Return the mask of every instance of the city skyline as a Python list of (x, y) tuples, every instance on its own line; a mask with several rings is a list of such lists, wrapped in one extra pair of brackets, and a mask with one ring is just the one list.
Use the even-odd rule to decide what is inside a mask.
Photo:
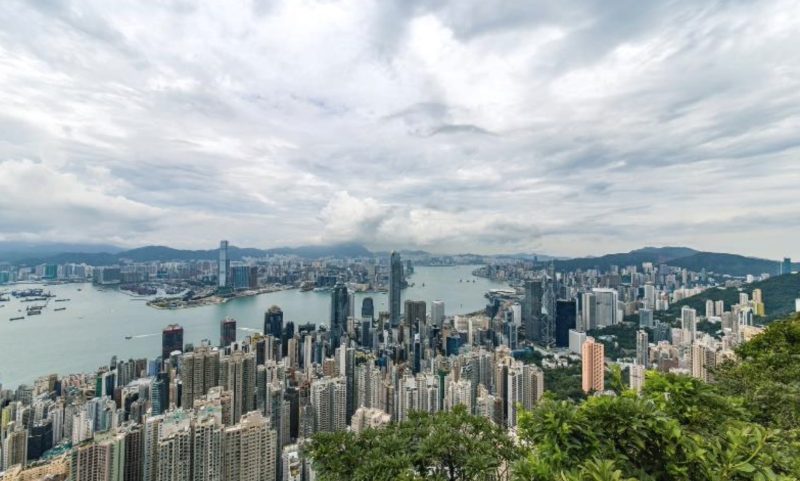
[(0, 4), (0, 88), (3, 107), (0, 153), (0, 240), (116, 243), (127, 247), (160, 243), (188, 249), (213, 245), (221, 235), (255, 247), (359, 241), (377, 251), (402, 246), (438, 252), (542, 252), (568, 256), (596, 255), (650, 245), (677, 245), (770, 258), (797, 257), (792, 234), (798, 227), (800, 201), (792, 195), (800, 175), (796, 167), (800, 49), (799, 6), (794, 2), (704, 2), (636, 5), (582, 2), (568, 7), (556, 2), (527, 9), (524, 3), (438, 2), (254, 2), (223, 10), (204, 3), (146, 5), (136, 3), (7, 1)]

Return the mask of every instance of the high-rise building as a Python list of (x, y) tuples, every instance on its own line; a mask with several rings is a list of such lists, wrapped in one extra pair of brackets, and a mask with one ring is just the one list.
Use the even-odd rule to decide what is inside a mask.
[(629, 365), (630, 386), (635, 392), (640, 392), (644, 385), (645, 381), (645, 366), (640, 365), (636, 364)]
[(183, 355), (181, 359), (181, 406), (185, 409), (191, 409), (195, 401), (205, 396), (210, 388), (219, 385), (220, 358), (218, 351), (212, 349), (208, 346), (200, 346), (193, 351)]
[(226, 318), (221, 321), (220, 326), (220, 347), (225, 347), (236, 342), (236, 320), (227, 316)]
[(310, 399), (314, 415), (314, 425), (315, 432), (333, 432), (345, 430), (347, 426), (346, 417), (347, 405), (346, 386), (344, 380), (340, 377), (327, 377), (313, 381), (311, 386)]
[(655, 308), (656, 300), (656, 291), (655, 286), (651, 283), (646, 283), (644, 286), (644, 295), (643, 299), (645, 307), (646, 308), (651, 310)]
[(225, 288), (230, 285), (228, 277), (230, 268), (230, 260), (228, 254), (228, 241), (225, 240), (220, 241), (219, 254), (217, 269), (218, 287), (221, 288)]
[(10, 421), (5, 429), (6, 435), (5, 440), (0, 440), (2, 448), (0, 462), (0, 467), (4, 468), (8, 468), (15, 465), (20, 465), (24, 466), (28, 458), (27, 452), (28, 444), (28, 430), (19, 425), (14, 421)]
[(414, 331), (416, 327), (425, 323), (426, 319), (426, 302), (422, 301), (406, 300), (404, 304), (404, 325)]
[(223, 437), (224, 428), (219, 417), (212, 415), (202, 415), (195, 420), (192, 426), (192, 463), (193, 481), (220, 481), (222, 469)]
[(280, 339), (283, 326), (283, 311), (277, 305), (273, 305), (266, 311), (264, 319), (264, 329), (263, 331), (265, 335), (269, 335), (277, 339)]
[(232, 418), (235, 424), (243, 415), (255, 409), (256, 375), (257, 368), (255, 354), (254, 352), (233, 351), (230, 356), (226, 356), (220, 359), (220, 375), (219, 384), (233, 393)]
[(372, 297), (366, 297), (362, 300), (361, 313), (361, 318), (364, 319), (374, 320), (374, 303)]
[(339, 346), (341, 336), (347, 331), (347, 322), (349, 299), (347, 287), (341, 280), (336, 283), (331, 293), (330, 337), (331, 344), (334, 348)]
[(584, 332), (595, 329), (597, 327), (596, 323), (597, 315), (597, 305), (594, 293), (590, 292), (582, 293), (581, 300), (581, 324), (577, 330)]
[(780, 273), (781, 275), (790, 274), (792, 273), (792, 265), (791, 258), (787, 257), (785, 257), (782, 262), (781, 264)]
[(390, 324), (392, 327), (396, 327), (400, 324), (401, 304), (401, 291), (404, 280), (404, 274), (402, 261), (398, 252), (392, 251), (390, 258), (389, 293), (389, 302)]
[(693, 343), (697, 336), (696, 326), (697, 322), (697, 317), (696, 310), (688, 306), (683, 306), (681, 310), (681, 319), (682, 329), (684, 333), (684, 338), (687, 344)]
[(258, 285), (258, 269), (256, 266), (240, 265), (235, 265), (230, 268), (228, 282), (229, 286), (236, 290), (255, 289)]
[(175, 351), (183, 352), (184, 340), (184, 330), (179, 324), (172, 324), (163, 329), (162, 334), (162, 361), (166, 361), (170, 358), (170, 354)]
[(654, 324), (653, 310), (649, 308), (640, 308), (639, 311), (639, 328), (653, 328)]
[(596, 392), (600, 392), (604, 390), (604, 345), (595, 341), (594, 337), (587, 337), (582, 347), (582, 390), (587, 393)]
[(542, 298), (544, 294), (544, 289), (540, 278), (535, 280), (526, 280), (524, 285), (525, 287), (525, 295), (522, 307), (522, 315), (526, 333), (526, 338), (530, 341), (541, 341)]
[(575, 300), (559, 300), (556, 302), (555, 329), (555, 343), (556, 347), (569, 347), (569, 331), (576, 328), (577, 312), (577, 306)]
[(592, 290), (596, 305), (596, 317), (593, 326), (597, 328), (602, 328), (618, 324), (621, 320), (619, 314), (618, 292), (614, 289), (606, 288), (596, 288)]
[(649, 342), (648, 335), (647, 331), (643, 330), (638, 330), (636, 337), (636, 363), (649, 369)]
[(244, 414), (239, 423), (231, 427), (226, 428), (224, 432), (221, 480), (260, 481), (274, 481), (276, 473), (277, 439), (277, 434), (275, 430), (270, 428), (269, 420), (257, 411)]
[(123, 479), (125, 463), (125, 436), (121, 434), (100, 437), (91, 442), (75, 447), (70, 454), (71, 456), (70, 481), (114, 481)]
[(445, 314), (445, 305), (444, 301), (440, 300), (435, 300), (431, 302), (431, 324), (434, 326), (440, 327), (443, 325)]

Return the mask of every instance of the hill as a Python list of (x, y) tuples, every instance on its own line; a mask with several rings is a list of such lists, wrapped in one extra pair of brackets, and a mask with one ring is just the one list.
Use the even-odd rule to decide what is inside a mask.
[(2, 241), (0, 244), (0, 261), (15, 262), (24, 259), (38, 257), (54, 256), (62, 253), (75, 252), (90, 254), (108, 253), (115, 254), (125, 250), (117, 246), (106, 244), (53, 243), (20, 242)]
[[(114, 264), (125, 261), (130, 262), (210, 260), (218, 259), (218, 249), (198, 250), (186, 250), (176, 249), (165, 246), (146, 246), (114, 253), (102, 252), (65, 252), (51, 255), (31, 256), (15, 261), (20, 264), (27, 265), (36, 265), (44, 263), (62, 264), (67, 263), (84, 263), (97, 266)], [(262, 257), (272, 255), (294, 256), (311, 259), (327, 257), (371, 257), (372, 253), (362, 245), (351, 243), (344, 244), (286, 247), (268, 249), (244, 248), (229, 246), (228, 252), (231, 260), (238, 261), (248, 257)]]
[[(594, 269), (607, 270), (613, 265), (621, 267), (632, 265), (641, 266), (642, 263), (665, 264), (686, 269), (697, 272), (704, 270), (710, 273), (739, 277), (743, 277), (749, 274), (756, 275), (767, 273), (774, 275), (779, 273), (780, 266), (779, 261), (724, 253), (702, 252), (684, 247), (647, 247), (625, 253), (609, 254), (604, 256), (569, 259), (554, 262), (556, 269), (562, 271), (568, 271)], [(794, 263), (794, 268), (800, 268), (800, 264)]]
[(678, 317), (683, 306), (688, 306), (696, 309), (701, 316), (705, 311), (705, 304), (707, 300), (715, 301), (720, 300), (724, 301), (727, 310), (733, 304), (738, 303), (740, 291), (751, 295), (754, 289), (761, 289), (765, 305), (766, 315), (762, 321), (768, 322), (777, 318), (782, 318), (794, 312), (796, 298), (800, 297), (800, 274), (789, 275), (775, 276), (763, 281), (747, 284), (741, 288), (708, 289), (700, 294), (685, 299), (672, 305), (666, 313), (667, 317), (673, 316)]

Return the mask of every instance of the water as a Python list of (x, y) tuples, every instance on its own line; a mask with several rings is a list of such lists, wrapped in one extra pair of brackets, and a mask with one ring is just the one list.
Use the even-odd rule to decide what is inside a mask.
[[(36, 377), (50, 373), (62, 374), (93, 371), (116, 355), (121, 359), (159, 356), (161, 348), (161, 329), (172, 322), (184, 326), (184, 342), (197, 344), (205, 338), (216, 344), (219, 339), (219, 322), (228, 315), (237, 320), (237, 339), (263, 328), (263, 313), (272, 305), (279, 305), (284, 313), (284, 319), (298, 324), (307, 322), (328, 324), (330, 313), (330, 292), (289, 290), (232, 300), (226, 303), (178, 310), (159, 310), (146, 306), (145, 302), (114, 290), (101, 290), (89, 284), (70, 284), (46, 287), (59, 298), (71, 298), (69, 302), (51, 302), (41, 315), (9, 323), (8, 318), (24, 315), (25, 307), (33, 303), (21, 303), (13, 298), (0, 309), (0, 382), (6, 388), (13, 388), (22, 383), (31, 383)], [(505, 284), (471, 276), (476, 266), (419, 267), (408, 280), (415, 285), (404, 290), (401, 298), (428, 301), (439, 299), (444, 301), (447, 315), (468, 313), (481, 309), (487, 304), (484, 294), (488, 289), (505, 287)], [(360, 315), (361, 300), (367, 296), (373, 297), (376, 311), (388, 311), (388, 293), (358, 293), (356, 297), (356, 316)], [(58, 307), (66, 307), (65, 311), (53, 311)]]

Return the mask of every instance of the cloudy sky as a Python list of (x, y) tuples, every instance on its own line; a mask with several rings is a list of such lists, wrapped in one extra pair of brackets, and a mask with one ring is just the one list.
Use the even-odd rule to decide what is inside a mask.
[(3, 0), (0, 4), (0, 240), (99, 242), (133, 246), (153, 243), (192, 248), (212, 247), (221, 237), (241, 246), (266, 247), (355, 240), (373, 248), (422, 248), (437, 252), (536, 252), (563, 255), (599, 254), (650, 245), (676, 245), (770, 257), (800, 253), (800, 1), (618, 1), (352, 0), (131, 1)]

